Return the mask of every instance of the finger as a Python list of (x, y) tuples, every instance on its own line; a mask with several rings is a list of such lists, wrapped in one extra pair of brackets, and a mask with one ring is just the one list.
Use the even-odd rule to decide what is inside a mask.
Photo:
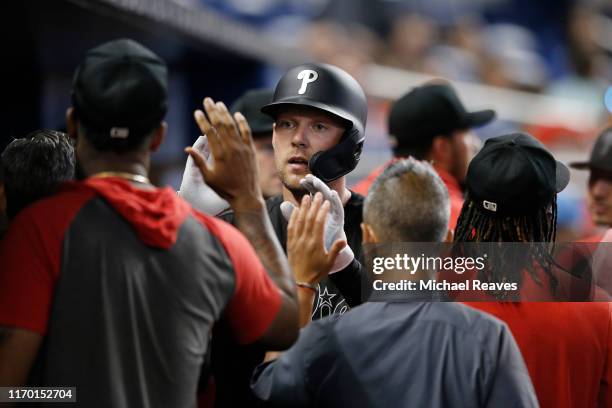
[(217, 110), (218, 112), (224, 127), (229, 136), (233, 140), (239, 139), (242, 140), (242, 138), (238, 129), (237, 125), (232, 116), (229, 112), (225, 104), (221, 101), (217, 103)]
[(341, 200), (338, 194), (335, 190), (332, 190), (330, 194), (329, 200), (331, 205), (330, 210), (331, 216), (338, 221), (342, 220), (344, 217), (344, 208)]
[(211, 125), (215, 129), (217, 136), (217, 141), (220, 148), (224, 151), (226, 150), (226, 143), (225, 130), (221, 119), (219, 114), (217, 104), (210, 98), (208, 97), (204, 99), (204, 108), (209, 121)]
[(210, 155), (210, 148), (208, 143), (208, 139), (206, 135), (200, 135), (193, 145), (192, 148), (200, 153), (204, 158), (207, 162)]
[(223, 102), (217, 102), (215, 105), (217, 118), (218, 118), (222, 136), (225, 144), (229, 146), (235, 144), (240, 138), (236, 127)]
[(323, 194), (323, 198), (327, 200), (331, 200), (332, 198), (331, 194), (333, 190), (332, 190), (322, 181), (313, 175), (308, 173), (300, 182), (303, 188), (307, 189), (311, 194), (315, 194), (316, 192), (320, 192)]
[(347, 242), (343, 240), (336, 240), (332, 245), (327, 255), (327, 259), (328, 267), (331, 271), (331, 269), (335, 262), (339, 254), (339, 252), (347, 246)]
[(314, 176), (312, 176), (312, 183), (315, 189), (323, 194), (324, 199), (332, 201), (332, 195), (334, 191), (335, 190), (331, 190), (323, 181), (318, 178)]
[(317, 213), (322, 203), (322, 195), (317, 192), (314, 196), (310, 208), (306, 217), (304, 229), (304, 234), (308, 236), (312, 236), (315, 221)]
[(209, 148), (214, 157), (219, 158), (222, 156), (222, 149), (217, 131), (213, 127), (205, 115), (201, 110), (196, 110), (194, 113), (194, 118), (200, 129), (202, 133), (207, 136), (208, 144)]
[(238, 126), (243, 142), (247, 144), (252, 145), (253, 143), (251, 130), (247, 120), (240, 112), (234, 113), (234, 117)]
[(306, 216), (309, 210), (311, 203), (311, 196), (305, 195), (302, 199), (298, 213), (295, 232), (299, 236), (301, 236), (304, 229)]
[(185, 152), (189, 154), (200, 171), (205, 181), (208, 182), (211, 174), (211, 170), (208, 167), (204, 158), (201, 154), (191, 147), (185, 148)]
[(299, 211), (300, 210), (296, 209), (291, 212), (291, 214), (288, 222), (287, 233), (287, 245), (289, 249), (294, 244), (293, 240), (299, 237), (296, 233), (296, 226), (297, 218)]
[(307, 178), (309, 176), (307, 175), (306, 177), (301, 180), (300, 181), (300, 185), (305, 189), (312, 195), (314, 195), (317, 191), (311, 181)]
[(285, 220), (288, 222), (290, 218), (292, 213), (296, 208), (292, 203), (288, 201), (283, 201), (280, 206), (281, 212)]
[(321, 243), (320, 246), (324, 248), (325, 244), (325, 239), (324, 234), (325, 228), (325, 224), (330, 207), (329, 201), (325, 200), (322, 204), (318, 210), (316, 215), (312, 232), (313, 236), (319, 239)]

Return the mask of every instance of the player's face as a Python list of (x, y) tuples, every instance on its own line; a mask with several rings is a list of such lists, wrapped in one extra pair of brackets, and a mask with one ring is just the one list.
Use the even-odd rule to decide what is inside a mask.
[(274, 158), (274, 153), (272, 143), (272, 134), (270, 133), (265, 136), (259, 136), (254, 138), (254, 142), (259, 171), (259, 181), (260, 187), (265, 198), (271, 197), (280, 194), (282, 190), (282, 184), (278, 175)]
[(589, 209), (594, 223), (598, 225), (608, 226), (612, 226), (612, 172), (595, 169), (591, 169), (589, 181), (588, 202)]
[(464, 183), (467, 173), (469, 163), (478, 151), (480, 147), (479, 140), (471, 131), (457, 131), (452, 135), (451, 142), (453, 153), (453, 162), (451, 168), (451, 173), (460, 184)]
[(284, 186), (290, 190), (302, 190), (298, 182), (306, 175), (310, 173), (308, 165), (309, 160), (315, 153), (329, 149), (339, 143), (345, 129), (340, 121), (325, 112), (297, 107), (288, 109), (277, 116), (273, 134), (273, 142), (276, 167)]

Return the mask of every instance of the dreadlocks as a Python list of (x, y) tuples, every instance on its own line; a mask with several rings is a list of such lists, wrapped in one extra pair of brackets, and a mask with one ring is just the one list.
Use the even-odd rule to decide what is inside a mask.
[(556, 235), (557, 212), (556, 195), (549, 205), (542, 206), (529, 215), (499, 217), (489, 215), (480, 210), (468, 193), (456, 226), (454, 242), (533, 242), (554, 243)]
[[(455, 231), (454, 242), (497, 243), (504, 242), (531, 243), (529, 250), (525, 252), (524, 247), (506, 246), (493, 252), (490, 261), (491, 265), (503, 265), (503, 268), (496, 268), (482, 272), (483, 278), (489, 281), (500, 282), (505, 281), (509, 278), (516, 282), (521, 282), (522, 271), (527, 269), (536, 282), (541, 283), (534, 270), (536, 264), (540, 265), (549, 278), (553, 292), (559, 282), (552, 272), (553, 265), (556, 265), (552, 255), (556, 234), (557, 214), (556, 195), (552, 198), (550, 203), (539, 207), (529, 214), (514, 216), (501, 216), (485, 213), (468, 194), (464, 203)], [(503, 269), (503, 276), (499, 275)]]

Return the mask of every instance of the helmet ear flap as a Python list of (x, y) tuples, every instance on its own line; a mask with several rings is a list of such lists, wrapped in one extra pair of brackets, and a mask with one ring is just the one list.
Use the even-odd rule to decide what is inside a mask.
[(325, 182), (329, 182), (337, 179), (351, 172), (358, 164), (363, 148), (363, 140), (355, 144), (354, 137), (359, 134), (359, 130), (352, 128), (346, 132), (339, 144), (327, 150), (318, 152), (313, 155), (309, 162), (309, 168), (312, 174)]

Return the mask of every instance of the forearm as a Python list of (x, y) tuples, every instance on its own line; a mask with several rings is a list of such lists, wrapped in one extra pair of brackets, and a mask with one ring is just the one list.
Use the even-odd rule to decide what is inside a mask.
[(261, 199), (247, 203), (248, 205), (243, 204), (239, 205), (233, 204), (232, 208), (234, 212), (234, 225), (248, 239), (271, 278), (283, 293), (292, 299), (296, 299), (296, 292), (294, 279), (285, 254), (280, 244), (277, 239), (265, 207), (264, 200)]
[(313, 304), (315, 297), (315, 293), (313, 290), (306, 288), (298, 288), (297, 293), (298, 293), (299, 311), (299, 320), (300, 328), (304, 327), (311, 322), (312, 318), (312, 312)]

